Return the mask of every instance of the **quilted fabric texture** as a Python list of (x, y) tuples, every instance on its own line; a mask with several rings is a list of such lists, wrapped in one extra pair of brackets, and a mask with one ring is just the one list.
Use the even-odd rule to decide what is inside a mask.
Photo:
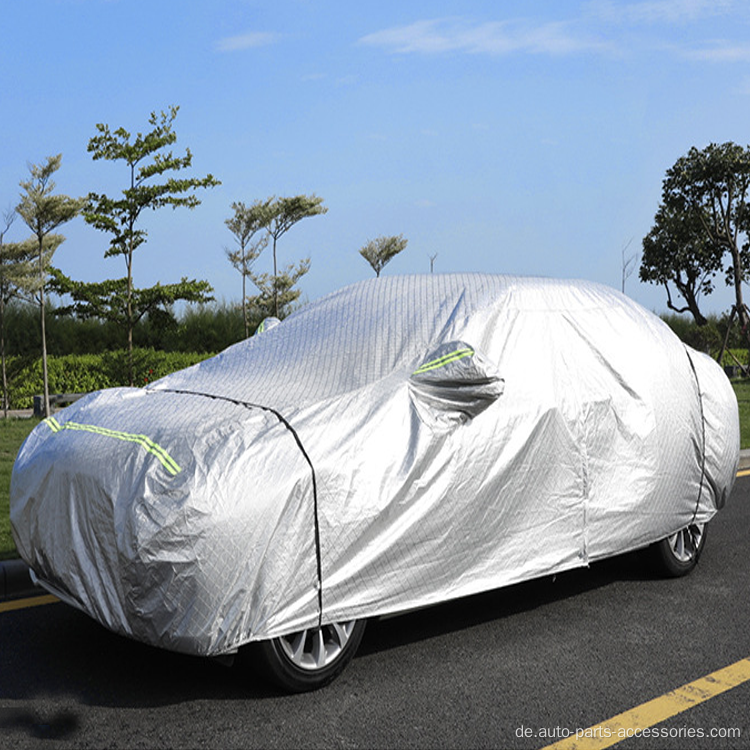
[(693, 522), (709, 520), (730, 494), (739, 458), (738, 408), (729, 382), (714, 361), (685, 347), (661, 320), (613, 290), (593, 283), (470, 274), (378, 278), (339, 290), (206, 361), (140, 389), (114, 389), (90, 395), (39, 425), (22, 447), (12, 477), (11, 518), (18, 549), (45, 586), (116, 631), (162, 647), (204, 655), (226, 653), (249, 641), (274, 637), (321, 623), (396, 612), (556, 572), (649, 544)]

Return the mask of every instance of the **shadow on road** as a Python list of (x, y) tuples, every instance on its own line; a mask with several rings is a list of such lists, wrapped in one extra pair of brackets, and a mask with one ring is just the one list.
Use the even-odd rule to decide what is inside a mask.
[[(0, 687), (0, 708), (43, 696), (47, 698), (64, 697), (90, 705), (106, 707), (153, 707), (203, 699), (228, 700), (279, 698), (278, 694), (261, 682), (244, 661), (230, 669), (213, 660), (176, 654), (150, 647), (113, 634), (77, 610), (61, 604), (4, 614), (0, 621), (0, 633), (5, 654)], [(624, 581), (654, 581), (640, 554), (632, 553), (581, 569), (450, 602), (426, 609), (370, 623), (358, 656), (369, 656), (495, 621), (501, 626), (506, 618)], [(31, 712), (0, 711), (0, 727), (31, 727), (31, 732), (66, 733), (70, 728), (71, 715), (36, 721)]]

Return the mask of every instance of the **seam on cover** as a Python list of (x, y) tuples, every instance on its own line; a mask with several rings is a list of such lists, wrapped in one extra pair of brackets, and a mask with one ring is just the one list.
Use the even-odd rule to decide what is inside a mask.
[(160, 389), (156, 392), (196, 396), (227, 402), (250, 409), (255, 408), (265, 411), (274, 415), (285, 428), (290, 432), (309, 467), (311, 472), (313, 496), (314, 534), (318, 587), (319, 627), (323, 625), (323, 598), (322, 565), (316, 474), (313, 464), (297, 432), (288, 420), (279, 412), (271, 407), (260, 404), (242, 401), (222, 396), (193, 391), (174, 389)]
[(704, 483), (706, 475), (706, 429), (705, 416), (703, 406), (703, 399), (701, 391), (700, 380), (692, 358), (688, 349), (683, 345), (688, 360), (695, 380), (697, 395), (700, 406), (702, 443), (701, 448), (702, 455), (701, 460), (701, 474), (698, 495), (693, 516), (691, 523), (695, 521), (700, 505)]

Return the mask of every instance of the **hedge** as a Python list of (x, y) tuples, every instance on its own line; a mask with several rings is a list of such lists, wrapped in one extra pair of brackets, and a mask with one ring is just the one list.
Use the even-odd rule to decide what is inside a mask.
[[(83, 354), (48, 357), (48, 376), (50, 393), (85, 393), (106, 388), (128, 385), (127, 351), (121, 350), (99, 354)], [(143, 386), (170, 373), (190, 366), (211, 356), (205, 353), (166, 352), (149, 349), (134, 349), (134, 385)], [(8, 385), (9, 409), (24, 409), (33, 407), (33, 396), (43, 392), (42, 360), (17, 357), (9, 357), (6, 362)]]

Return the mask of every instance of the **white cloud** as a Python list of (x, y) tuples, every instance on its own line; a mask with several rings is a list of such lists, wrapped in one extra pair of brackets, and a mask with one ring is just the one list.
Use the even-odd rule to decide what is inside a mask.
[(335, 82), (337, 86), (344, 87), (355, 85), (359, 81), (359, 76), (356, 74), (347, 74), (341, 76), (337, 78)]
[(456, 52), (497, 56), (519, 52), (539, 54), (560, 55), (592, 51), (603, 51), (611, 47), (609, 43), (575, 34), (572, 30), (572, 24), (563, 22), (551, 22), (534, 25), (526, 22), (510, 21), (498, 21), (474, 23), (454, 18), (444, 18), (418, 21), (408, 25), (390, 28), (364, 36), (359, 40), (361, 44), (385, 48), (392, 52), (404, 54), (412, 53), (433, 54)]
[(248, 32), (249, 33), (224, 38), (219, 41), (216, 46), (220, 52), (230, 52), (265, 46), (275, 43), (279, 38), (278, 34), (270, 32)]
[(704, 47), (691, 49), (684, 52), (685, 56), (691, 59), (701, 61), (721, 63), (750, 62), (750, 44), (744, 44), (721, 40), (713, 40), (708, 42)]
[(690, 23), (706, 17), (724, 14), (730, 10), (733, 0), (642, 0), (638, 2), (615, 2), (615, 0), (592, 0), (586, 6), (589, 14), (609, 23), (648, 24), (664, 23), (662, 24)]

